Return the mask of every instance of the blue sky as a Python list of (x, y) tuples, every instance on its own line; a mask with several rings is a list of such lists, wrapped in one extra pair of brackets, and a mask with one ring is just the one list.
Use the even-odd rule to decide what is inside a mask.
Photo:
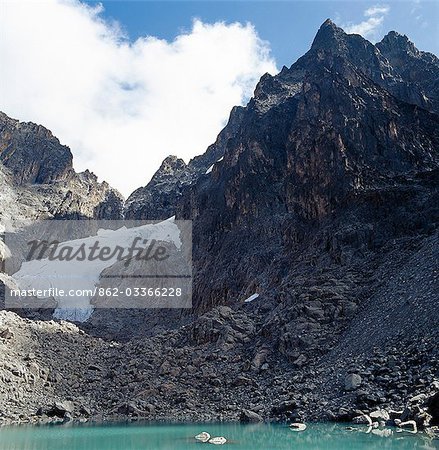
[(386, 5), (389, 9), (382, 22), (368, 38), (373, 41), (379, 40), (391, 29), (409, 36), (419, 49), (439, 54), (439, 1), (337, 1), (168, 1), (101, 1), (105, 9), (104, 16), (118, 21), (131, 39), (135, 39), (141, 36), (151, 35), (168, 40), (172, 40), (183, 31), (189, 30), (193, 19), (198, 18), (205, 22), (212, 23), (218, 21), (233, 22), (238, 21), (244, 23), (248, 21), (254, 25), (260, 37), (270, 43), (273, 55), (279, 67), (290, 65), (308, 49), (318, 28), (325, 19), (329, 17), (341, 26), (359, 23), (365, 19), (364, 13), (368, 8), (378, 5)]

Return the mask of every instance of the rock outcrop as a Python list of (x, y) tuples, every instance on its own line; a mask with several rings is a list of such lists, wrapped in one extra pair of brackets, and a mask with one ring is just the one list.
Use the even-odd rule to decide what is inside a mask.
[(71, 150), (66, 146), (61, 145), (58, 139), (48, 130), (42, 126), (29, 122), (22, 122), (9, 118), (5, 113), (0, 113), (0, 184), (2, 192), (0, 196), (0, 222), (4, 223), (19, 224), (29, 219), (46, 218), (58, 219), (71, 218), (122, 219), (123, 215), (123, 197), (105, 182), (98, 182), (96, 175), (88, 171), (77, 173), (73, 170)]

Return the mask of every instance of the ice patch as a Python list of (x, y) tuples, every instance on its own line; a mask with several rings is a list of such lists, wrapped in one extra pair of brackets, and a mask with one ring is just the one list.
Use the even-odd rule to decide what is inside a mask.
[(223, 160), (225, 158), (223, 157), (222, 157), (219, 159), (213, 164), (209, 167), (205, 173), (206, 174), (207, 174), (211, 173), (215, 164)]
[(246, 303), (249, 303), (253, 301), (259, 297), (259, 295), (260, 294), (256, 293), (252, 295), (243, 301)]
[(214, 164), (213, 164), (207, 169), (208, 170), (204, 173), (207, 174), (211, 173), (214, 166)]
[[(99, 281), (102, 271), (117, 262), (117, 254), (114, 257), (106, 261), (98, 260), (88, 261), (80, 261), (74, 260), (67, 263), (62, 261), (45, 259), (28, 261), (23, 263), (19, 271), (14, 274), (13, 278), (21, 290), (46, 290), (52, 288), (67, 292), (71, 290), (92, 291)], [(172, 218), (158, 223), (143, 225), (138, 227), (128, 228), (124, 226), (116, 230), (100, 229), (97, 233), (101, 247), (115, 248), (117, 246), (128, 248), (137, 237), (143, 240), (153, 240), (170, 242), (174, 243), (177, 248), (181, 248), (180, 230)], [(87, 320), (93, 312), (90, 302), (92, 296), (65, 297), (61, 296), (54, 297), (59, 307), (55, 310), (54, 317), (60, 319), (82, 322)], [(88, 248), (96, 242), (96, 236), (63, 242), (58, 246), (60, 252), (64, 246), (69, 246), (75, 251), (83, 244)]]

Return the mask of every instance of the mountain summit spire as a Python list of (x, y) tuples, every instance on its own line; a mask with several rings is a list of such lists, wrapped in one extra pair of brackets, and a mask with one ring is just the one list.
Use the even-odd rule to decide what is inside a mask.
[(330, 19), (328, 17), (320, 27), (316, 35), (312, 44), (312, 48), (318, 48), (329, 49), (334, 47), (332, 46), (339, 44), (342, 39), (346, 36), (346, 33), (340, 28)]

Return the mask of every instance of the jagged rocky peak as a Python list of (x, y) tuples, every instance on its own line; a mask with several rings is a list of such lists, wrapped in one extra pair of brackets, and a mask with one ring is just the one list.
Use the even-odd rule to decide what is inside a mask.
[(41, 125), (30, 122), (21, 122), (0, 112), (0, 183), (2, 194), (0, 201), (0, 222), (4, 221), (13, 222), (17, 225), (28, 219), (51, 218), (71, 218), (119, 219), (123, 217), (123, 196), (104, 182), (99, 182), (96, 175), (87, 170), (78, 174), (73, 168), (73, 158), (69, 147), (61, 144), (51, 131)]
[[(349, 34), (328, 19), (320, 27), (309, 51), (289, 68), (284, 67), (278, 75), (264, 74), (255, 88), (254, 95), (247, 106), (233, 108), (228, 124), (219, 135), (216, 142), (208, 148), (205, 154), (196, 157), (185, 166), (175, 160), (166, 161), (148, 185), (135, 191), (128, 200), (126, 208), (127, 217), (150, 218), (164, 218), (174, 215), (189, 191), (198, 183), (203, 186), (208, 185), (210, 179), (221, 177), (220, 171), (226, 170), (230, 162), (237, 164), (247, 156), (255, 165), (256, 155), (268, 149), (267, 157), (285, 164), (298, 164), (297, 158), (292, 158), (290, 163), (282, 157), (286, 143), (310, 140), (304, 134), (311, 134), (310, 123), (315, 120), (315, 130), (322, 128), (321, 123), (340, 131), (340, 138), (335, 130), (326, 137), (321, 136), (321, 150), (333, 140), (335, 148), (344, 149), (350, 141), (348, 148), (354, 148), (352, 136), (359, 133), (358, 126), (351, 126), (351, 122), (364, 123), (369, 112), (374, 111), (383, 119), (383, 127), (392, 128), (396, 134), (402, 131), (393, 127), (404, 126), (404, 133), (408, 133), (403, 124), (388, 110), (393, 103), (388, 94), (401, 101), (433, 111), (439, 111), (439, 70), (434, 55), (416, 51), (404, 37), (391, 33), (383, 41), (395, 39), (404, 41), (406, 48), (413, 49), (394, 58), (385, 45), (381, 44), (374, 45), (359, 35)], [(368, 138), (362, 144), (369, 148), (368, 152), (376, 153), (377, 161), (383, 159), (378, 146), (389, 149), (389, 143), (376, 143), (377, 138)], [(267, 123), (265, 138), (261, 138), (264, 126), (261, 121), (265, 114)], [(248, 154), (242, 150), (249, 146), (253, 138), (253, 152)], [(241, 168), (240, 175), (245, 177), (246, 169), (252, 170), (244, 164)], [(344, 165), (351, 156), (347, 150), (343, 157)], [(305, 165), (299, 170), (300, 174), (311, 167)], [(234, 152), (238, 142), (242, 143), (239, 152)], [(278, 128), (278, 134), (273, 133), (274, 122)], [(352, 128), (351, 133), (343, 137), (347, 130)], [(167, 176), (172, 170), (175, 176)], [(391, 125), (385, 124), (384, 120), (390, 121)], [(398, 160), (394, 153), (392, 160)], [(377, 140), (383, 141), (384, 135)]]
[(328, 18), (321, 26), (316, 35), (311, 46), (310, 52), (307, 54), (315, 58), (316, 54), (319, 61), (324, 61), (324, 54), (334, 56), (341, 56), (347, 58), (356, 64), (362, 65), (364, 70), (371, 64), (373, 68), (377, 65), (385, 65), (385, 61), (380, 61), (380, 56), (378, 51), (372, 43), (357, 34), (348, 34)]
[(399, 33), (395, 31), (390, 31), (377, 45), (381, 51), (387, 54), (394, 53), (398, 53), (403, 52), (407, 54), (411, 54), (415, 56), (418, 56), (420, 52), (415, 46), (413, 42), (411, 42), (407, 36)]
[(31, 122), (20, 122), (0, 112), (0, 162), (12, 171), (15, 180), (18, 184), (31, 183), (39, 184), (69, 179), (73, 175), (72, 154), (68, 147), (60, 144), (59, 140), (46, 128)]
[(153, 177), (158, 177), (159, 175), (168, 177), (177, 175), (180, 171), (186, 169), (187, 165), (184, 160), (173, 155), (170, 155), (163, 161), (159, 169)]
[[(425, 109), (425, 97), (431, 97), (435, 84), (423, 83), (421, 74), (414, 76), (396, 69), (378, 47), (358, 35), (349, 35), (329, 21), (324, 23), (309, 51), (289, 68), (274, 76), (264, 75), (255, 91), (255, 96), (245, 108), (238, 130), (228, 142), (223, 160), (211, 176), (198, 178), (183, 194), (177, 209), (177, 217), (194, 220), (194, 251), (199, 281), (195, 288), (194, 303), (202, 308), (237, 298), (240, 289), (255, 285), (257, 278), (262, 286), (270, 280), (278, 287), (278, 277), (289, 277), (289, 250), (308, 244), (315, 247), (315, 241), (303, 239), (305, 234), (335, 220), (346, 220), (346, 228), (354, 228), (364, 220), (374, 229), (374, 242), (386, 241), (394, 232), (404, 233), (403, 226), (387, 223), (382, 230), (375, 228), (386, 208), (407, 208), (410, 223), (417, 215), (418, 179), (433, 177), (439, 168), (439, 116)], [(285, 264), (277, 273), (268, 267), (287, 240), (292, 246), (286, 249)], [(420, 67), (426, 67), (425, 61), (416, 60)], [(428, 198), (430, 187), (422, 186)], [(337, 45), (326, 46), (327, 40), (333, 41)], [(368, 246), (362, 236), (359, 241)], [(227, 274), (233, 274), (233, 280), (228, 279)], [(431, 214), (427, 206), (425, 214)], [(405, 196), (410, 191), (411, 198)]]
[(311, 48), (317, 49), (317, 48), (333, 50), (339, 46), (344, 40), (346, 36), (344, 30), (337, 26), (332, 20), (328, 18), (321, 26), (318, 31), (313, 41)]
[(392, 67), (394, 73), (393, 94), (429, 110), (439, 113), (439, 59), (434, 54), (418, 50), (414, 44), (407, 36), (391, 31), (376, 46)]
[(125, 218), (133, 220), (139, 219), (150, 220), (160, 220), (169, 218), (174, 214), (174, 210), (173, 206), (178, 200), (181, 194), (181, 190), (185, 184), (189, 184), (192, 180), (192, 172), (184, 160), (172, 155), (165, 158), (160, 167), (146, 186), (139, 188), (130, 195), (125, 204)]
[(219, 134), (214, 144), (210, 145), (204, 154), (195, 157), (187, 164), (181, 159), (175, 156), (168, 156), (146, 186), (139, 188), (130, 195), (125, 204), (125, 217), (128, 219), (161, 220), (174, 216), (184, 191), (202, 177), (209, 176), (210, 171), (216, 163), (220, 162), (223, 157), (229, 141), (237, 132), (245, 114), (245, 108), (236, 105), (231, 111), (227, 125)]

